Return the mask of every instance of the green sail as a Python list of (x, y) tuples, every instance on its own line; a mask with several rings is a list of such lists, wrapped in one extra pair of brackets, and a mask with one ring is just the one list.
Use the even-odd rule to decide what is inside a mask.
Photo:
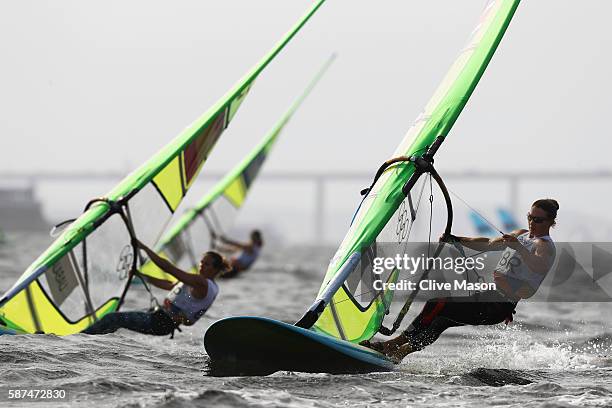
[[(385, 233), (398, 217), (398, 208), (407, 198), (401, 189), (416, 169), (414, 165), (403, 163), (388, 168), (377, 181), (360, 207), (349, 230), (329, 266), (318, 296), (318, 300), (324, 299), (325, 307), (311, 329), (353, 342), (358, 342), (373, 337), (380, 327), (393, 295), (391, 291), (377, 292), (369, 299), (347, 281), (361, 272), (359, 264), (362, 249), (390, 239)], [(483, 13), (466, 46), (462, 51), (427, 105), (396, 150), (393, 157), (422, 155), (438, 136), (446, 137), (463, 109), (485, 70), (504, 34), (521, 0), (494, 0), (488, 2)], [(396, 274), (388, 279), (398, 279)]]
[(151, 246), (156, 243), (171, 217), (194, 181), (216, 142), (232, 119), (256, 78), (298, 32), (325, 1), (319, 0), (309, 10), (258, 64), (257, 64), (212, 107), (160, 151), (122, 181), (100, 200), (92, 201), (88, 207), (21, 276), (16, 283), (0, 300), (0, 333), (49, 333), (64, 335), (81, 332), (106, 313), (119, 309), (140, 258), (133, 245), (134, 237)]
[[(326, 62), (303, 92), (294, 102), (256, 147), (252, 149), (242, 161), (238, 164), (206, 194), (201, 199), (195, 206), (184, 213), (162, 238), (156, 247), (156, 251), (163, 257), (167, 258), (184, 270), (195, 272), (201, 257), (201, 253), (214, 247), (216, 236), (224, 235), (231, 227), (239, 209), (243, 206), (251, 187), (280, 134), (293, 115), (320, 80), (334, 60), (333, 56)], [(173, 277), (159, 269), (156, 265), (149, 261), (140, 268), (141, 274), (171, 281), (176, 281)]]

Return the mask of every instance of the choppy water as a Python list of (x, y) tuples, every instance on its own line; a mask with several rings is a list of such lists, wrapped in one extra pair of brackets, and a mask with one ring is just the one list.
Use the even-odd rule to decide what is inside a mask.
[[(32, 406), (60, 406), (79, 407), (89, 403), (102, 407), (293, 407), (438, 406), (597, 407), (612, 406), (612, 303), (519, 304), (514, 324), (509, 326), (449, 329), (433, 346), (407, 357), (395, 372), (354, 375), (338, 375), (280, 372), (264, 377), (239, 377), (219, 378), (206, 376), (207, 359), (202, 340), (205, 329), (218, 318), (235, 315), (260, 315), (288, 321), (296, 320), (313, 299), (333, 248), (268, 248), (254, 270), (240, 278), (222, 283), (219, 298), (204, 319), (171, 339), (145, 336), (127, 331), (101, 336), (74, 335), (62, 338), (48, 335), (0, 336), (0, 406), (22, 406), (24, 402), (7, 402), (8, 390), (18, 388), (43, 388), (66, 389), (69, 399), (62, 402), (32, 402)], [(8, 236), (8, 243), (0, 247), (0, 289), (5, 290), (49, 241), (43, 236)], [(142, 287), (136, 289), (126, 308), (148, 306), (133, 299), (147, 299)]]

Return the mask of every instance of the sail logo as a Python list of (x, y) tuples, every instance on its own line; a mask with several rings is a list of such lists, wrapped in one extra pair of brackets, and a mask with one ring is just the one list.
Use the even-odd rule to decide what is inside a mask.
[(398, 214), (398, 219), (396, 227), (396, 235), (398, 239), (398, 242), (402, 242), (406, 239), (409, 229), (410, 219), (408, 215), (408, 212), (406, 208), (405, 200), (401, 203), (397, 212)]
[(65, 300), (69, 297), (73, 290), (78, 286), (78, 282), (76, 274), (75, 266), (71, 261), (69, 256), (65, 256), (60, 260), (45, 274), (52, 297), (56, 305), (61, 306)]
[(122, 250), (120, 254), (118, 263), (116, 268), (116, 272), (117, 272), (120, 280), (123, 280), (127, 278), (128, 274), (132, 267), (134, 257), (133, 253), (132, 246), (128, 244)]
[(51, 272), (57, 286), (56, 286), (59, 291), (62, 292), (69, 286), (68, 281), (65, 270), (63, 269), (61, 264), (57, 263), (52, 267)]

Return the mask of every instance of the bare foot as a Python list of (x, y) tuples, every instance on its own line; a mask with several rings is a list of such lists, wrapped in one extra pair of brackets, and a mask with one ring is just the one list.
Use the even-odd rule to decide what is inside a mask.
[(388, 356), (396, 352), (399, 348), (399, 344), (394, 340), (385, 341), (379, 342), (366, 341), (361, 341), (360, 345), (367, 347), (379, 352), (379, 353), (384, 354)]
[(389, 353), (385, 353), (387, 356), (397, 364), (398, 364), (402, 361), (404, 357), (411, 353), (417, 351), (409, 344), (407, 343), (400, 346), (391, 352)]
[(380, 342), (373, 342), (366, 340), (361, 342), (360, 345), (370, 348), (379, 352), (390, 358), (393, 362), (398, 363), (407, 355), (415, 351), (410, 344), (406, 343), (408, 339), (403, 334), (391, 340)]
[(383, 353), (384, 348), (383, 347), (383, 342), (372, 342), (368, 340), (365, 340), (359, 343), (362, 346), (372, 349), (381, 353)]

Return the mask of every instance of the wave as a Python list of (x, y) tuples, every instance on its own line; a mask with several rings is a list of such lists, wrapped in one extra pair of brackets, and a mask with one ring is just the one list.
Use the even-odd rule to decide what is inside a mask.
[(219, 407), (228, 407), (235, 408), (264, 406), (257, 404), (252, 404), (236, 392), (217, 390), (212, 389), (190, 395), (183, 392), (175, 392), (167, 393), (164, 397), (162, 401), (147, 406), (159, 408), (181, 408)]
[(526, 372), (519, 370), (502, 369), (482, 368), (482, 367), (452, 378), (451, 383), (459, 385), (480, 386), (490, 386), (499, 387), (507, 385), (525, 385), (533, 383), (533, 378)]
[(608, 353), (612, 351), (612, 333), (603, 332), (605, 333), (597, 335), (581, 341), (577, 340), (575, 343), (574, 349), (584, 352), (599, 353), (606, 352)]

